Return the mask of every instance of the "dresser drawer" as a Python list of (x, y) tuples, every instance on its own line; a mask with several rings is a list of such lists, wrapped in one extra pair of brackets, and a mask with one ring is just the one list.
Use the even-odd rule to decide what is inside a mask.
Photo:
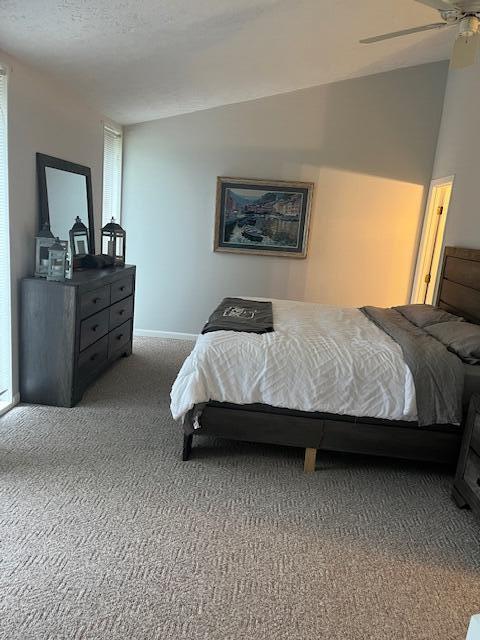
[(78, 364), (79, 374), (81, 378), (88, 378), (90, 373), (94, 371), (103, 363), (108, 359), (108, 336), (105, 336), (80, 353), (78, 360)]
[(476, 453), (480, 456), (480, 414), (476, 414), (475, 416), (473, 428), (470, 443), (470, 447), (474, 449)]
[(127, 298), (116, 303), (111, 306), (109, 311), (110, 315), (110, 321), (109, 326), (110, 330), (111, 330), (123, 323), (127, 320), (131, 318), (133, 313), (133, 295)]
[(464, 480), (470, 489), (474, 493), (479, 505), (480, 503), (480, 457), (471, 449), (470, 449), (467, 456), (466, 464), (464, 474)]
[(109, 306), (110, 304), (110, 285), (105, 285), (105, 286), (98, 288), (80, 295), (80, 317), (83, 319)]
[(111, 302), (112, 304), (127, 297), (132, 294), (133, 290), (133, 276), (129, 276), (116, 281), (111, 284)]
[(130, 341), (132, 333), (132, 321), (131, 319), (116, 328), (108, 334), (108, 354), (109, 358), (111, 357), (126, 344)]
[(104, 310), (82, 321), (80, 327), (80, 351), (82, 351), (94, 342), (98, 340), (103, 336), (108, 333), (109, 327), (109, 309)]

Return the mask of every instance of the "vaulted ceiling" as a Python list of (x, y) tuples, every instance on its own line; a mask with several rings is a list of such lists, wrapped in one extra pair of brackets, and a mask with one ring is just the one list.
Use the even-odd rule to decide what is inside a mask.
[(133, 123), (294, 90), (324, 83), (448, 58), (454, 35), (451, 31), (428, 32), (366, 46), (358, 43), (360, 38), (437, 21), (439, 17), (435, 10), (410, 0), (43, 0), (3, 0), (0, 4), (0, 46), (7, 52), (55, 77), (72, 88), (93, 106), (120, 123)]

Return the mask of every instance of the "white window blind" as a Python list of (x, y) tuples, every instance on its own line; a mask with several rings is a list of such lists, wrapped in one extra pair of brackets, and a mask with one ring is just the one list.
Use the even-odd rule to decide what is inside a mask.
[(11, 313), (10, 290), (10, 265), (9, 232), (8, 187), (7, 124), (7, 77), (6, 70), (0, 67), (0, 409), (11, 401)]
[(102, 219), (103, 226), (110, 221), (113, 216), (118, 223), (121, 223), (121, 192), (122, 170), (122, 133), (108, 126), (104, 126), (104, 156), (103, 179), (103, 196)]

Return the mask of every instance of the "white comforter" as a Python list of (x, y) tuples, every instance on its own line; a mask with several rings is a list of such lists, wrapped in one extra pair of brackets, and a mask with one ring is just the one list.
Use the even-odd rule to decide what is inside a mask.
[(182, 419), (193, 406), (210, 400), (240, 404), (261, 403), (273, 406), (312, 412), (317, 411), (348, 415), (412, 421), (417, 419), (415, 391), (412, 375), (403, 358), (400, 346), (356, 309), (279, 300), (273, 300), (274, 332), (263, 335), (221, 331), (200, 335), (192, 352), (182, 366), (171, 392), (171, 409), (174, 419)]

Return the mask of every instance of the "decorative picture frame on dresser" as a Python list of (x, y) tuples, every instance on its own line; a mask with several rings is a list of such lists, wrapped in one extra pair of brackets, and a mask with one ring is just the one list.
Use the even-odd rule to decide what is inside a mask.
[(453, 499), (460, 508), (470, 507), (480, 517), (480, 394), (474, 394), (471, 398), (456, 472), (452, 494)]
[(35, 277), (46, 277), (48, 268), (48, 257), (49, 249), (55, 242), (55, 237), (51, 232), (50, 227), (48, 222), (45, 222), (35, 238)]

